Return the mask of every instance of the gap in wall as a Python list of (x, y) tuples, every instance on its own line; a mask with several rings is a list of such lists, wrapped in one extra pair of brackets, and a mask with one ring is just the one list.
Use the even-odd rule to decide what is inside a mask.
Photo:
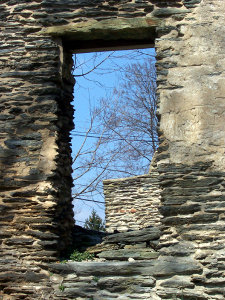
[[(127, 99), (122, 98), (133, 97), (138, 80), (138, 75), (134, 72), (129, 72), (135, 69), (137, 73), (142, 69), (142, 75), (139, 82), (140, 87), (136, 89), (140, 101), (141, 97), (145, 98), (149, 97), (146, 101), (151, 101), (155, 95), (155, 89), (150, 97), (147, 89), (156, 88), (155, 55), (155, 48), (146, 48), (148, 49), (125, 50), (110, 51), (86, 53), (78, 53), (74, 54), (74, 74), (76, 81), (74, 92), (74, 103), (75, 112), (74, 117), (75, 129), (71, 132), (72, 140), (72, 155), (73, 159), (77, 156), (76, 160), (73, 166), (74, 171), (73, 175), (75, 187), (73, 189), (72, 194), (77, 197), (74, 201), (75, 220), (77, 225), (83, 226), (85, 220), (91, 213), (92, 209), (96, 210), (99, 216), (103, 219), (105, 218), (104, 207), (104, 197), (101, 183), (103, 179), (128, 177), (147, 173), (152, 155), (152, 141), (148, 140), (149, 133), (140, 130), (133, 134), (125, 127), (126, 122), (122, 120), (122, 116), (129, 119), (127, 112), (132, 113), (133, 120), (142, 118), (144, 123), (148, 121), (147, 115), (151, 110), (147, 111), (143, 119), (142, 107), (134, 110), (134, 101), (130, 109), (124, 104), (124, 111), (121, 109), (123, 104), (128, 103)], [(134, 150), (133, 154), (129, 152), (129, 148), (133, 150), (135, 146), (143, 145), (143, 138), (146, 142), (142, 154)], [(86, 190), (80, 194), (81, 189), (85, 188), (98, 176), (93, 189)], [(95, 161), (90, 171), (88, 169), (88, 161), (91, 162), (91, 154)], [(154, 146), (157, 147), (158, 136), (154, 131)], [(117, 164), (110, 162), (111, 156), (117, 157)], [(123, 139), (126, 135), (127, 144), (127, 151), (123, 145)], [(147, 81), (147, 75), (154, 83), (152, 87)], [(137, 159), (134, 169), (133, 156), (141, 156)], [(151, 60), (152, 69), (147, 72), (148, 64)], [(102, 175), (101, 173), (106, 165), (107, 170)], [(128, 172), (129, 164), (132, 170)], [(157, 107), (153, 107), (154, 112)], [(99, 142), (99, 146), (95, 145)], [(125, 87), (122, 86), (126, 83)]]

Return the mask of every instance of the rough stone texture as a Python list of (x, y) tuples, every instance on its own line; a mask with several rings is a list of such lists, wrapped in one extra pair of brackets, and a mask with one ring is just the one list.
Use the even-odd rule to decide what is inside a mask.
[[(49, 266), (51, 271), (56, 274), (60, 274), (61, 281), (59, 282), (65, 289), (61, 294), (59, 291), (58, 286), (55, 286), (55, 291), (56, 299), (74, 299), (71, 297), (82, 297), (79, 299), (85, 299), (93, 297), (95, 299), (157, 299), (155, 292), (158, 278), (171, 276), (173, 290), (175, 291), (177, 286), (180, 286), (181, 282), (185, 277), (184, 286), (193, 288), (194, 284), (190, 280), (188, 275), (194, 274), (197, 276), (201, 271), (201, 267), (197, 265), (197, 261), (190, 258), (176, 258), (167, 256), (147, 261), (115, 262), (70, 262), (64, 265), (56, 264), (52, 264)], [(165, 287), (169, 285), (169, 280), (163, 281)]]
[[(224, 17), (223, 13), (224, 5), (223, 1), (202, 1), (200, 5), (194, 9), (192, 13), (182, 20), (174, 21), (175, 15), (171, 18), (166, 18), (167, 35), (164, 29), (158, 29), (160, 35), (162, 31), (163, 36), (156, 40), (157, 57), (158, 59), (157, 64), (158, 70), (168, 70), (167, 75), (158, 75), (158, 92), (160, 96), (160, 101), (159, 112), (161, 116), (160, 130), (162, 131), (169, 145), (169, 149), (170, 157), (164, 159), (169, 163), (183, 163), (192, 165), (195, 162), (213, 161), (212, 168), (223, 171), (225, 163), (224, 158), (224, 137), (222, 133), (224, 130), (224, 81)], [(188, 4), (198, 3), (196, 1), (183, 1)]]
[(160, 220), (162, 216), (159, 212), (158, 208), (160, 204), (160, 191), (158, 179), (158, 173), (154, 171), (147, 175), (121, 179), (107, 180), (103, 181), (104, 186), (104, 190), (106, 210), (106, 232), (114, 232), (114, 230), (120, 231), (126, 231), (130, 229), (135, 230), (150, 226), (161, 225)]
[(111, 40), (124, 39), (147, 39), (155, 34), (155, 27), (160, 25), (160, 20), (153, 17), (151, 18), (141, 18), (129, 19), (121, 18), (106, 20), (94, 20), (91, 22), (81, 22), (73, 24), (68, 25), (56, 26), (47, 28), (41, 31), (39, 35), (44, 35), (59, 36), (63, 35), (67, 42), (75, 39), (80, 40), (87, 40), (89, 41), (99, 39)]
[[(62, 0), (4, 1), (0, 3), (0, 69), (0, 111), (0, 192), (1, 228), (0, 289), (3, 300), (30, 299), (146, 299), (171, 299), (175, 296), (205, 300), (223, 300), (225, 295), (224, 280), (225, 276), (224, 249), (225, 208), (224, 157), (224, 129), (225, 43), (224, 36), (225, 0), (120, 0)], [(71, 105), (74, 80), (71, 74), (72, 64), (71, 53), (77, 49), (104, 48), (125, 45), (149, 45), (155, 42), (156, 47), (159, 103), (158, 108), (160, 144), (156, 160), (161, 192), (162, 235), (159, 240), (149, 241), (150, 246), (159, 254), (158, 258), (145, 261), (121, 261), (57, 264), (58, 257), (70, 244), (73, 225), (73, 217), (71, 201), (71, 154), (69, 133), (73, 126), (73, 109)], [(80, 21), (84, 30), (98, 23), (100, 30), (94, 34), (95, 40), (78, 41), (76, 36), (70, 34)], [(136, 245), (118, 245), (119, 251)], [(118, 31), (110, 29), (110, 24), (119, 24)], [(104, 30), (107, 41), (103, 38)], [(126, 27), (121, 26), (124, 20)], [(140, 35), (137, 41), (137, 31)]]
[(148, 242), (152, 240), (159, 239), (161, 232), (158, 228), (152, 227), (148, 228), (145, 228), (141, 230), (130, 231), (128, 232), (123, 233), (119, 233), (107, 236), (102, 239), (108, 243), (129, 242), (127, 243), (138, 242)]

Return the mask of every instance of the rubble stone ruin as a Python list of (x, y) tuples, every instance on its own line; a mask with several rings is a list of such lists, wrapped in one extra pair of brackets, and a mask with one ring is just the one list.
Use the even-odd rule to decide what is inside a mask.
[[(225, 0), (36, 0), (0, 0), (0, 64), (1, 68), (0, 77), (0, 201), (1, 216), (0, 299), (64, 299), (124, 300), (139, 299), (149, 300), (174, 299), (220, 300), (225, 299), (225, 132)], [(70, 131), (73, 127), (73, 110), (72, 105), (74, 79), (70, 72), (73, 65), (72, 54), (78, 50), (122, 49), (126, 47), (134, 48), (141, 45), (145, 47), (154, 45), (157, 53), (157, 68), (159, 136), (160, 144), (154, 160), (153, 171), (144, 178), (123, 180), (124, 188), (129, 185), (149, 188), (149, 198), (154, 192), (151, 187), (158, 182), (158, 216), (152, 225), (150, 214), (138, 228), (133, 223), (131, 231), (120, 232), (105, 237), (98, 255), (106, 261), (58, 263), (60, 254), (70, 246), (74, 224), (71, 197), (72, 178), (71, 167)], [(105, 182), (105, 188), (117, 185)], [(112, 202), (108, 201), (107, 206), (109, 213)]]

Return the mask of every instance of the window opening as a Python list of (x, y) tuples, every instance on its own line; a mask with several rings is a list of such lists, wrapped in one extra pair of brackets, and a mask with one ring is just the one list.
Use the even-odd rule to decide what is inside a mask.
[(158, 145), (156, 110), (156, 82), (155, 59), (155, 48), (134, 50), (125, 50), (106, 52), (82, 53), (74, 55), (74, 74), (76, 81), (74, 90), (75, 128), (71, 133), (72, 137), (73, 176), (75, 186), (73, 190), (75, 220), (77, 225), (83, 226), (87, 217), (93, 209), (104, 220), (104, 200), (102, 184), (102, 179), (107, 179), (129, 177), (148, 173), (152, 156)]

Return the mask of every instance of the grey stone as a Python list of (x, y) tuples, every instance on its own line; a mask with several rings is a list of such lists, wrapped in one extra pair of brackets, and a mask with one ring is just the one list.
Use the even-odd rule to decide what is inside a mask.
[(225, 212), (225, 203), (223, 202), (216, 202), (212, 203), (207, 203), (205, 207), (205, 212), (212, 213), (214, 212), (215, 214), (215, 212), (220, 213)]
[(52, 264), (48, 264), (48, 269), (50, 272), (64, 274), (69, 274), (74, 273), (72, 269), (71, 268), (69, 263), (50, 263)]
[(14, 237), (16, 238), (11, 238), (6, 240), (5, 243), (9, 245), (14, 244), (29, 245), (33, 244), (34, 240), (35, 239), (27, 238), (17, 237), (19, 238)]
[[(67, 297), (86, 297), (84, 298), (88, 297), (89, 299), (93, 299), (94, 294), (97, 292), (97, 288), (95, 286), (88, 284), (84, 285), (84, 283), (81, 287), (77, 288), (71, 288), (69, 287), (64, 290), (62, 294)], [(61, 293), (58, 294), (61, 296)]]
[(19, 114), (23, 112), (23, 110), (19, 107), (13, 107), (15, 108), (11, 108), (9, 112), (9, 113), (14, 114)]
[(175, 197), (178, 196), (198, 196), (198, 195), (202, 196), (208, 194), (210, 192), (210, 188), (208, 187), (202, 187), (188, 188), (184, 188), (170, 187), (168, 188), (163, 190), (162, 193), (163, 197), (165, 195), (170, 195)]
[(23, 187), (27, 185), (27, 182), (25, 181), (20, 180), (22, 181), (13, 180), (11, 177), (10, 180), (6, 181), (7, 180), (0, 180), (0, 185), (1, 187), (5, 187), (7, 189), (11, 189), (9, 188), (13, 189)]
[(0, 115), (0, 120), (4, 121), (5, 120), (13, 119), (16, 117), (11, 115), (5, 115), (7, 114), (3, 115), (4, 114)]
[(0, 221), (5, 222), (10, 222), (14, 219), (14, 215), (10, 214), (5, 216), (0, 216)]
[(181, 256), (188, 256), (194, 253), (195, 251), (195, 249), (192, 243), (188, 242), (182, 242), (182, 241), (176, 244), (177, 245), (172, 245), (168, 247), (164, 247), (159, 250), (159, 253), (163, 255)]
[(169, 206), (161, 206), (159, 209), (159, 210), (163, 216), (167, 216), (167, 217), (176, 215), (180, 214), (182, 215), (189, 214), (193, 214), (195, 212), (201, 211), (201, 205), (197, 204), (189, 204), (191, 205)]
[(15, 203), (21, 204), (28, 205), (33, 202), (31, 201), (33, 200), (26, 198), (18, 198), (14, 197), (12, 198), (4, 198), (4, 203), (12, 203), (17, 204)]
[[(190, 198), (193, 199), (192, 197), (180, 196), (172, 196), (168, 194), (169, 195), (163, 195), (162, 200), (163, 205), (181, 205), (186, 203)], [(194, 199), (195, 201), (195, 198)]]
[(17, 148), (18, 147), (35, 147), (35, 150), (37, 147), (37, 149), (41, 148), (41, 147), (43, 143), (42, 141), (25, 140), (13, 139), (7, 139), (5, 142), (5, 144), (8, 148), (13, 149)]
[(102, 239), (106, 242), (109, 243), (115, 243), (122, 242), (129, 243), (136, 242), (136, 243), (140, 242), (144, 242), (152, 240), (159, 239), (161, 232), (158, 228), (152, 227), (148, 228), (147, 228), (135, 231), (131, 231), (123, 233), (119, 233), (108, 236)]
[(173, 185), (179, 186), (183, 188), (196, 187), (202, 187), (213, 185), (215, 185), (220, 183), (224, 180), (221, 178), (209, 177), (202, 179), (187, 180), (184, 176), (184, 180), (179, 180), (172, 182), (175, 184)]
[(183, 0), (183, 4), (188, 8), (193, 8), (197, 6), (197, 4), (198, 4), (202, 1), (200, 0)]
[(59, 237), (55, 234), (48, 232), (44, 232), (31, 230), (27, 230), (26, 233), (28, 235), (29, 235), (43, 239), (54, 239)]
[[(159, 24), (158, 20), (155, 18), (144, 19), (140, 18), (136, 18), (131, 20), (124, 18), (125, 19), (117, 19), (98, 21), (87, 22), (83, 22), (77, 26), (77, 24), (72, 25), (58, 26), (54, 26), (44, 29), (40, 34), (50, 35), (54, 36), (58, 36), (64, 34), (69, 41), (72, 36), (76, 36), (76, 39), (81, 40), (106, 39), (127, 39), (128, 37), (131, 39), (149, 38), (152, 30), (152, 36), (154, 34), (152, 29)], [(133, 28), (132, 33), (130, 28)], [(123, 14), (120, 15), (123, 16)]]
[[(101, 243), (103, 244), (99, 244), (92, 246), (86, 248), (86, 251), (90, 253), (99, 253), (103, 251), (116, 250), (118, 250), (120, 248), (118, 244), (107, 244)], [(100, 242), (102, 241), (97, 241)], [(77, 238), (76, 239), (77, 241)]]
[(29, 255), (35, 258), (36, 256), (39, 257), (53, 257), (55, 261), (57, 256), (57, 252), (56, 250), (54, 251), (49, 251), (41, 250), (40, 252), (40, 250), (36, 252), (29, 253)]
[(145, 260), (154, 259), (158, 257), (159, 255), (159, 253), (155, 252), (153, 252), (149, 249), (139, 249), (133, 250), (124, 249), (120, 250), (104, 251), (98, 254), (98, 257), (102, 258), (106, 258), (108, 260), (127, 260), (130, 258), (132, 258), (136, 260)]
[(38, 241), (39, 246), (40, 245), (47, 246), (56, 246), (58, 244), (58, 240), (45, 240), (47, 241), (43, 240), (42, 240)]
[(31, 133), (27, 134), (21, 137), (21, 139), (28, 140), (38, 140), (38, 141), (42, 139), (42, 135), (39, 133)]
[[(139, 275), (160, 276), (164, 276), (180, 274), (190, 274), (197, 273), (201, 272), (202, 268), (198, 265), (197, 261), (190, 258), (185, 258), (165, 256), (166, 257), (160, 257), (156, 260), (145, 261), (141, 262), (140, 261), (128, 262), (101, 262), (103, 263), (95, 262), (85, 262), (67, 263), (68, 268), (72, 271), (79, 276), (112, 276), (117, 274), (124, 275)], [(57, 264), (51, 264), (50, 267), (57, 270)]]
[(179, 216), (173, 217), (168, 217), (162, 220), (162, 224), (163, 223), (166, 225), (180, 225), (196, 223), (215, 222), (218, 220), (219, 216), (218, 214), (212, 213), (201, 213), (203, 214), (194, 215), (190, 217), (177, 217)]
[(47, 217), (33, 217), (19, 216), (17, 220), (18, 224), (19, 222), (24, 223), (51, 223), (52, 219), (53, 218)]
[(117, 276), (115, 277), (110, 277), (100, 278), (98, 282), (98, 287), (102, 290), (104, 289), (112, 293), (123, 293), (127, 291), (128, 292), (134, 292), (134, 290), (137, 286), (144, 287), (152, 287), (155, 285), (155, 281), (156, 281), (153, 277), (149, 276), (135, 276), (125, 277)]
[[(180, 287), (185, 288), (194, 288), (194, 284), (191, 282), (191, 278), (186, 276), (178, 276), (176, 275), (172, 277), (168, 279), (167, 279), (160, 284), (161, 286), (170, 287), (178, 288), (179, 289)], [(202, 275), (198, 275), (196, 276), (200, 276)]]
[(50, 112), (55, 113), (57, 112), (58, 108), (56, 103), (54, 103), (48, 104), (44, 103), (41, 105), (36, 105), (29, 108), (28, 107), (28, 112), (32, 114), (33, 113), (38, 113), (36, 112), (42, 113), (46, 113)]

